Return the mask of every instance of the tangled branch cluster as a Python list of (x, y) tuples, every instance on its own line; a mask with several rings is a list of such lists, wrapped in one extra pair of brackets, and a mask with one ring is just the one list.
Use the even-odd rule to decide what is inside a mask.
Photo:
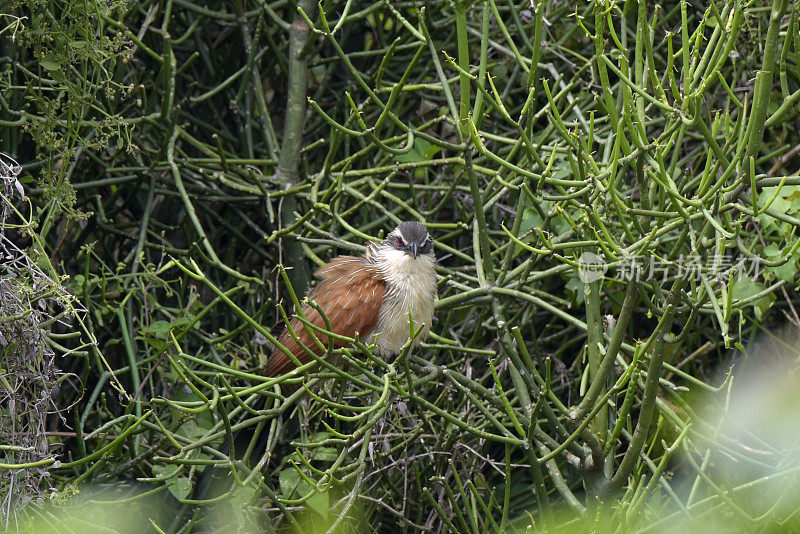
[[(14, 2), (20, 46), (0, 59), (9, 69), (0, 82), (0, 146), (25, 164), (20, 180), (33, 202), (14, 213), (36, 222), (36, 229), (14, 239), (20, 249), (37, 251), (44, 272), (69, 274), (69, 289), (87, 310), (77, 328), (55, 327), (60, 369), (79, 378), (84, 388), (61, 388), (55, 400), (71, 426), (56, 423), (64, 460), (50, 477), (61, 489), (77, 481), (105, 486), (134, 481), (155, 503), (148, 516), (160, 529), (271, 528), (482, 532), (606, 524), (622, 529), (654, 529), (682, 518), (736, 517), (756, 529), (797, 517), (773, 510), (750, 492), (795, 473), (777, 448), (754, 449), (697, 414), (695, 399), (728, 394), (737, 382), (714, 378), (731, 354), (786, 317), (800, 325), (795, 309), (800, 220), (797, 147), (800, 47), (798, 10), (787, 2), (689, 2), (437, 1), (171, 1), (113, 2), (87, 12), (84, 3)], [(279, 378), (260, 376), (274, 325), (282, 326), (312, 281), (311, 270), (340, 252), (358, 252), (402, 220), (424, 220), (435, 239), (440, 289), (432, 335), (421, 348), (384, 362), (356, 338), (338, 356)], [(618, 277), (631, 261), (665, 266), (664, 277)], [(754, 469), (722, 489), (731, 456)], [(723, 264), (758, 263), (758, 277), (730, 271), (716, 276)], [(584, 277), (583, 257), (606, 267), (605, 277)], [(690, 276), (679, 267), (688, 259), (700, 267)], [(144, 502), (140, 496), (119, 498), (124, 506)], [(48, 27), (52, 42), (35, 29)]]
[(61, 374), (54, 363), (55, 354), (46, 339), (47, 324), (54, 321), (48, 312), (49, 305), (57, 303), (64, 290), (42, 272), (33, 259), (17, 247), (7, 234), (6, 222), (12, 209), (11, 200), (22, 191), (18, 178), (21, 168), (11, 159), (0, 153), (0, 178), (2, 182), (0, 201), (0, 355), (0, 386), (0, 450), (3, 454), (3, 463), (24, 467), (12, 470), (0, 479), (0, 491), (5, 528), (17, 509), (51, 488), (47, 464), (41, 462), (51, 460), (55, 457), (48, 443), (47, 430), (48, 415), (58, 409), (54, 402), (57, 380)]

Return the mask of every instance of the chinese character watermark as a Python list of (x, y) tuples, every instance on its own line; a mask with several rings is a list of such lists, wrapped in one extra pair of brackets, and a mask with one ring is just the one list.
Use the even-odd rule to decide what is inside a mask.
[(720, 256), (702, 257), (698, 255), (684, 255), (669, 260), (655, 256), (634, 256), (624, 257), (610, 268), (604, 258), (592, 252), (583, 252), (578, 261), (578, 275), (581, 281), (588, 284), (604, 278), (607, 274), (612, 278), (624, 281), (647, 281), (663, 283), (669, 280), (682, 279), (699, 282), (704, 278), (710, 281), (723, 281), (744, 276), (753, 279), (758, 278), (763, 269), (763, 260), (757, 258)]

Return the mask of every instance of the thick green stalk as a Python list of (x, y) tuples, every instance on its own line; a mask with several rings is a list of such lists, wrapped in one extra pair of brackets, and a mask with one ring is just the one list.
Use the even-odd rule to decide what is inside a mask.
[[(466, 9), (469, 2), (459, 1), (455, 5), (458, 54), (460, 93), (459, 119), (458, 130), (462, 141), (470, 138), (471, 125), (470, 108), (470, 96), (471, 92), (469, 74), (470, 67), (469, 56), (469, 46), (466, 22)], [(491, 250), (488, 235), (487, 225), (483, 208), (483, 198), (472, 161), (471, 149), (469, 145), (464, 151), (464, 157), (473, 201), (475, 208), (475, 224), (477, 225), (478, 245), (476, 252), (480, 254), (480, 266), (488, 283), (493, 283), (495, 275), (491, 260)]]
[(466, 122), (469, 121), (471, 88), (470, 87), (470, 80), (467, 74), (470, 70), (469, 49), (469, 45), (466, 24), (466, 2), (460, 1), (456, 3), (456, 24), (458, 51), (458, 63), (461, 70), (459, 77), (460, 100), (459, 119), (459, 127), (462, 139), (469, 138), (469, 127)]
[(778, 36), (779, 36), (781, 20), (787, 9), (788, 0), (773, 0), (769, 26), (765, 44), (761, 70), (757, 73), (747, 134), (748, 134), (747, 147), (745, 157), (756, 155), (762, 143), (770, 98), (772, 91), (772, 84)]
[[(286, 189), (299, 184), (299, 166), (304, 130), (304, 121), (307, 99), (307, 58), (303, 56), (303, 51), (308, 41), (309, 27), (302, 16), (296, 11), (289, 35), (289, 67), (287, 87), (288, 91), (283, 136), (276, 175)], [(295, 291), (302, 294), (310, 282), (311, 274), (301, 243), (293, 237), (280, 243), (282, 250), (282, 263), (290, 267), (289, 278)], [(286, 197), (283, 201), (280, 217), (281, 227), (291, 226), (296, 220), (295, 212), (298, 208), (296, 197), (292, 195)], [(297, 6), (306, 13), (310, 12), (316, 2), (312, 0), (301, 0)]]
[[(584, 285), (585, 304), (587, 323), (587, 330), (586, 353), (589, 378), (593, 384), (601, 382), (599, 373), (602, 359), (601, 349), (603, 337), (602, 326), (602, 313), (600, 307), (600, 293), (602, 285), (601, 280), (597, 280)], [(592, 432), (603, 442), (608, 430), (608, 407), (602, 406), (590, 426)]]
[(664, 355), (666, 346), (665, 335), (671, 327), (676, 306), (681, 292), (688, 280), (679, 278), (674, 283), (667, 300), (667, 303), (660, 321), (651, 338), (651, 353), (640, 412), (635, 431), (629, 446), (616, 472), (612, 478), (601, 491), (606, 495), (610, 494), (620, 489), (625, 483), (639, 461), (639, 456), (645, 445), (654, 416), (658, 386), (664, 360)]
[(597, 368), (591, 383), (577, 410), (576, 419), (580, 420), (588, 413), (606, 385), (615, 361), (621, 347), (632, 314), (638, 293), (638, 282), (631, 280), (628, 285), (622, 309), (619, 314), (613, 335), (607, 346), (602, 360)]

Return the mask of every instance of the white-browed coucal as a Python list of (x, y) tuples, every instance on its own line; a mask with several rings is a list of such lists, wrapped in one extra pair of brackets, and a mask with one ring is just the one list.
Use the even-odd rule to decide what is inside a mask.
[[(374, 341), (383, 357), (398, 354), (409, 338), (409, 308), (416, 328), (424, 324), (423, 331), (414, 339), (413, 346), (426, 337), (431, 325), (436, 294), (435, 258), (432, 239), (424, 226), (416, 222), (404, 222), (395, 228), (381, 243), (369, 243), (363, 257), (339, 256), (317, 270), (316, 275), (322, 281), (308, 293), (307, 299), (315, 302), (329, 320), (331, 333), (352, 338), (358, 333), (361, 340), (370, 343)], [(289, 323), (297, 341), (286, 327), (277, 339), (302, 363), (307, 363), (313, 359), (306, 349), (319, 356), (323, 352), (299, 319), (295, 318)], [(293, 360), (279, 349), (275, 347), (262, 373), (271, 377), (286, 373), (295, 368)], [(326, 329), (325, 320), (315, 308), (305, 304), (301, 310), (307, 321), (319, 328)], [(323, 345), (328, 347), (328, 336), (320, 332), (313, 331)], [(341, 347), (345, 343), (335, 337), (333, 347)]]

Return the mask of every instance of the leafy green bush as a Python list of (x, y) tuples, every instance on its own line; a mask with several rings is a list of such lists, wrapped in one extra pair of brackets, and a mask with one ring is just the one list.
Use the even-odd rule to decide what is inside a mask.
[[(750, 530), (794, 519), (794, 511), (749, 494), (756, 480), (794, 476), (796, 465), (784, 446), (762, 444), (767, 455), (723, 434), (698, 413), (697, 403), (732, 395), (737, 382), (724, 379), (735, 347), (745, 354), (757, 336), (787, 318), (795, 324), (800, 184), (797, 168), (800, 37), (797, 5), (734, 0), (703, 3), (512, 1), (286, 2), (83, 2), (15, 0), (0, 15), (0, 151), (20, 161), (27, 203), (5, 193), (2, 202), (18, 210), (1, 229), (81, 301), (71, 325), (43, 324), (59, 368), (79, 385), (52, 390), (61, 417), (47, 419), (52, 453), (41, 460), (55, 489), (136, 482), (176, 513), (150, 518), (162, 531), (213, 530), (215, 512), (244, 528), (441, 531), (665, 528), (678, 519), (736, 518)], [(424, 220), (437, 242), (439, 293), (432, 335), (420, 349), (383, 362), (360, 342), (344, 350), (345, 369), (325, 365), (273, 380), (257, 375), (270, 350), (271, 331), (311, 282), (312, 268), (343, 252), (357, 253), (402, 220)], [(721, 455), (760, 465), (751, 478), (728, 479)], [(231, 473), (232, 483), (212, 491), (200, 480), (211, 471)], [(253, 446), (233, 454), (227, 446), (243, 428)], [(23, 518), (54, 513), (34, 502), (22, 510)], [(2, 469), (24, 469), (17, 460)]]

